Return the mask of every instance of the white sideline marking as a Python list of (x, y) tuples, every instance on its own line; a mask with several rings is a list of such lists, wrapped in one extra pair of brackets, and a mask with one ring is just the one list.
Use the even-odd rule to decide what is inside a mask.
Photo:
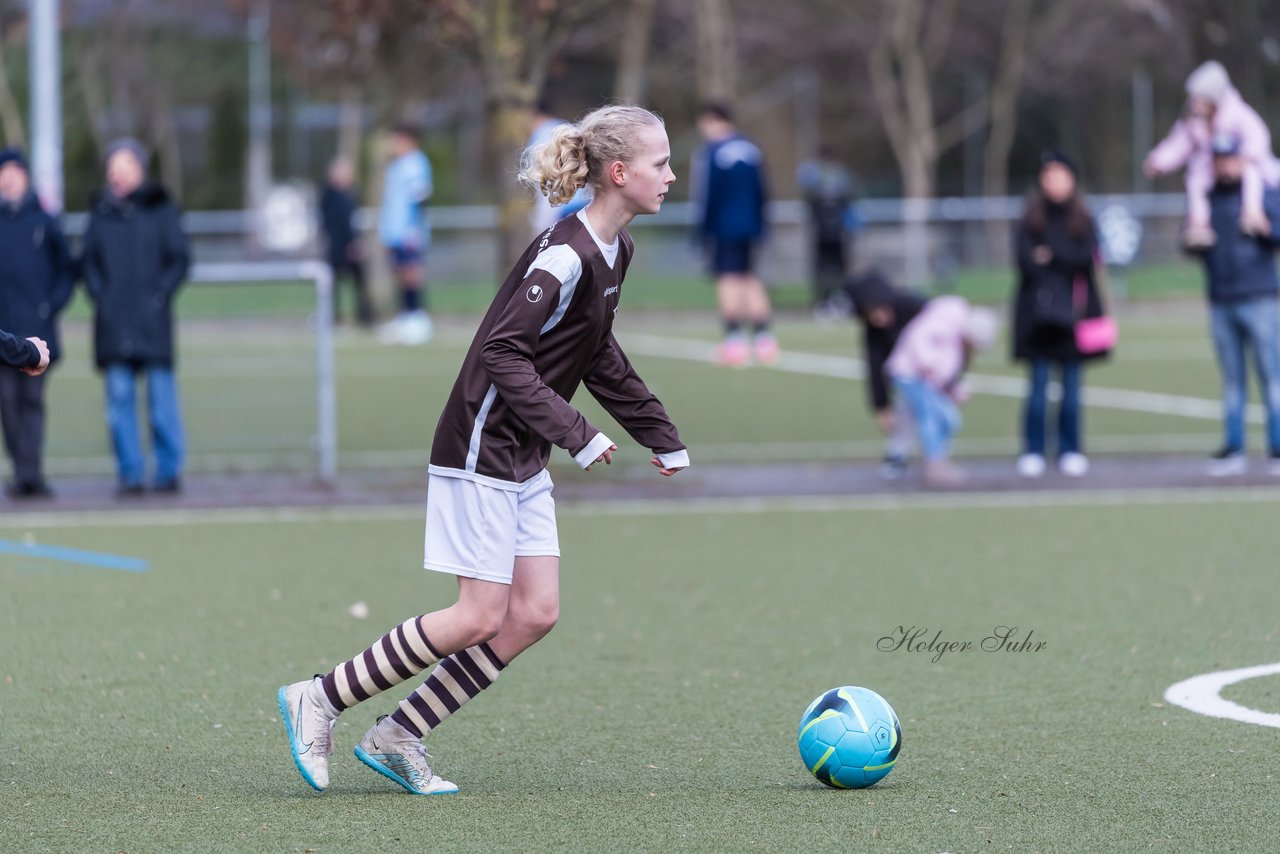
[[(698, 463), (766, 462), (771, 461), (872, 460), (884, 453), (883, 440), (860, 440), (780, 441), (768, 442), (700, 442), (692, 449)], [(314, 462), (314, 453), (305, 449), (308, 433), (298, 429), (296, 437), (281, 435), (271, 443), (272, 450), (255, 450), (247, 446), (255, 441), (252, 437), (228, 438), (187, 454), (187, 468), (193, 475), (214, 473), (234, 469), (244, 472), (280, 472), (281, 465), (292, 466), (304, 474)], [(1217, 433), (1186, 432), (1165, 434), (1089, 435), (1090, 450), (1101, 453), (1203, 452), (1220, 439)], [(73, 455), (58, 458), (48, 469), (58, 476), (101, 475), (115, 472), (115, 461), (108, 455), (96, 454), (98, 443), (65, 444), (64, 450)], [(343, 451), (343, 465), (352, 469), (415, 469), (423, 466), (428, 454), (425, 449)], [(1015, 437), (960, 437), (952, 445), (957, 456), (1008, 456), (1011, 469), (1021, 444)], [(261, 440), (254, 447), (263, 447)]]
[[(1280, 487), (1245, 488), (1230, 489), (1196, 488), (1176, 490), (1162, 489), (1051, 491), (932, 494), (886, 494), (859, 496), (820, 496), (665, 499), (636, 499), (564, 501), (557, 504), (558, 515), (580, 517), (619, 516), (677, 516), (693, 514), (775, 514), (781, 512), (828, 512), (930, 510), (997, 510), (1073, 507), (1112, 507), (1280, 503)], [(264, 507), (168, 509), (120, 511), (69, 511), (0, 515), (0, 530), (101, 527), (151, 527), (242, 524), (374, 522), (398, 522), (424, 519), (423, 505), (392, 504), (351, 507)]]
[[(1222, 416), (1221, 402), (1214, 400), (1136, 390), (1110, 388), (1085, 385), (1082, 400), (1087, 405), (1152, 414), (1218, 421)], [(785, 372), (845, 379), (863, 379), (866, 365), (860, 360), (847, 357), (784, 350), (771, 369)], [(707, 342), (640, 333), (626, 333), (623, 349), (647, 356), (710, 363), (715, 355), (715, 345)], [(1027, 381), (1022, 378), (969, 372), (965, 378), (973, 392), (1020, 399), (1026, 395)], [(1264, 419), (1263, 407), (1251, 403), (1246, 411), (1250, 423), (1262, 423)]]
[(1280, 728), (1280, 714), (1263, 712), (1223, 699), (1219, 694), (1225, 687), (1247, 680), (1280, 673), (1280, 662), (1225, 671), (1203, 674), (1178, 682), (1166, 690), (1163, 698), (1168, 702), (1199, 714), (1264, 726)]

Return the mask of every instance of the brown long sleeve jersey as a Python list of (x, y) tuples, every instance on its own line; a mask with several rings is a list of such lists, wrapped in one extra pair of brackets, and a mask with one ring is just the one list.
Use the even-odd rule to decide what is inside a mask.
[(594, 460), (602, 433), (569, 403), (581, 384), (639, 444), (662, 456), (685, 448), (664, 408), (634, 370), (612, 333), (622, 283), (633, 252), (633, 241), (625, 230), (613, 245), (602, 244), (581, 213), (558, 222), (531, 244), (504, 282), (481, 323), (437, 426), (430, 457), (431, 473), (481, 481), (509, 490), (545, 469), (553, 443), (577, 458), (591, 447)]

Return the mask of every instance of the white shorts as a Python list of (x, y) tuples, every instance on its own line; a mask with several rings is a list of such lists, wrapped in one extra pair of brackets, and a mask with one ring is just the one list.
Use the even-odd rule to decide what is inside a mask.
[(504, 490), (463, 478), (429, 474), (428, 486), (424, 560), (425, 569), (511, 585), (515, 556), (560, 556), (553, 493), (554, 485), (548, 471), (543, 471), (519, 486), (519, 491)]

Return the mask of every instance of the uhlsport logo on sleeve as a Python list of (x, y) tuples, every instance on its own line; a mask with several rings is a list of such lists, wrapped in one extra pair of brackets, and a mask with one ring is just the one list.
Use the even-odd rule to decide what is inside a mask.
[(532, 284), (529, 288), (526, 294), (528, 301), (532, 303), (537, 303), (544, 297), (544, 291), (542, 287), (536, 284)]

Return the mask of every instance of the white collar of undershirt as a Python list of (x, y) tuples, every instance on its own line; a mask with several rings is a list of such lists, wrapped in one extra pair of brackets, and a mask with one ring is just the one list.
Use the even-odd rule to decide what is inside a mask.
[(586, 215), (589, 205), (577, 212), (576, 216), (581, 220), (589, 234), (598, 247), (603, 257), (610, 269), (614, 268), (619, 249), (619, 238), (610, 244), (605, 244), (592, 227)]

